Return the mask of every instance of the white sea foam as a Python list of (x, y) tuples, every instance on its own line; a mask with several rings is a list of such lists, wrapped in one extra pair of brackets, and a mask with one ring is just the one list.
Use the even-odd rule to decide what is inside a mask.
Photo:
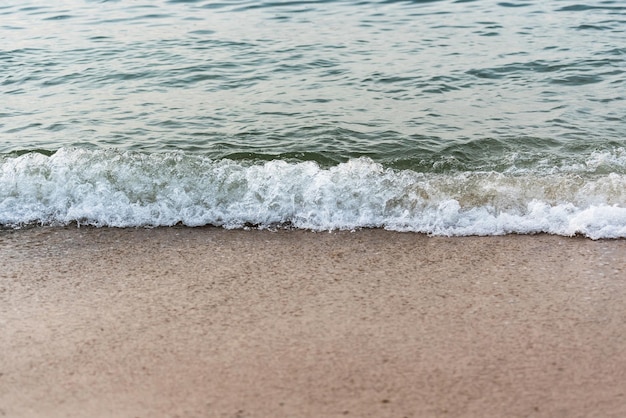
[[(313, 162), (290, 163), (279, 160), (256, 164), (225, 160), (217, 161), (181, 153), (153, 154), (77, 149), (62, 149), (50, 156), (34, 153), (0, 159), (0, 224), (8, 227), (29, 224), (67, 224), (72, 223), (119, 227), (186, 225), (190, 226), (213, 225), (236, 229), (250, 224), (261, 227), (287, 226), (317, 230), (349, 229), (375, 227), (440, 235), (484, 235), (548, 233), (568, 236), (581, 234), (594, 239), (626, 237), (626, 175), (614, 173), (603, 174), (566, 171), (549, 174), (484, 172), (478, 173), (422, 173), (387, 169), (367, 158), (354, 159), (330, 168), (321, 168)], [(589, 165), (604, 157), (595, 155)]]

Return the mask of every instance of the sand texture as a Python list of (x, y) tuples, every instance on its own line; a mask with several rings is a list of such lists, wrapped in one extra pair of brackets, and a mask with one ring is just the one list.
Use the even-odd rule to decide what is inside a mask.
[(438, 238), (376, 230), (333, 233), (294, 231), (230, 231), (213, 228), (102, 229), (74, 227), (0, 231), (0, 417), (589, 417), (626, 417), (626, 240), (603, 241), (549, 236)]

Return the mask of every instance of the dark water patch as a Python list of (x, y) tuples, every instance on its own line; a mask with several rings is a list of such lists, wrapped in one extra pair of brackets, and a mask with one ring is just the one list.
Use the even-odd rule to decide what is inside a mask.
[(89, 41), (94, 41), (98, 42), (99, 41), (103, 41), (112, 40), (113, 38), (113, 37), (101, 35), (96, 35), (98, 36), (93, 36), (87, 39), (91, 40)]
[(230, 160), (237, 161), (247, 162), (251, 164), (262, 162), (279, 160), (288, 162), (289, 163), (310, 162), (314, 162), (320, 166), (326, 168), (335, 166), (340, 163), (347, 161), (349, 157), (345, 156), (338, 158), (335, 154), (329, 153), (303, 152), (286, 152), (273, 154), (252, 152), (234, 152), (232, 153), (224, 153), (223, 158)]
[(601, 82), (603, 79), (602, 77), (595, 75), (572, 75), (568, 76), (552, 79), (550, 83), (571, 86), (581, 86), (581, 85), (597, 83)]
[(626, 10), (626, 6), (602, 6), (596, 5), (578, 4), (570, 5), (566, 6), (556, 9), (556, 11), (577, 11), (600, 10), (617, 11), (621, 11)]
[(608, 26), (581, 24), (583, 25), (574, 26), (574, 29), (579, 30), (599, 30), (597, 31), (611, 30), (612, 28)]
[(59, 14), (61, 15), (57, 15), (50, 17), (45, 18), (44, 20), (51, 21), (56, 21), (72, 19), (75, 16), (73, 16), (69, 14)]
[(47, 10), (51, 8), (50, 6), (25, 6), (27, 7), (23, 7), (18, 10), (20, 12), (25, 12), (28, 14), (38, 14), (43, 13), (42, 10)]
[[(591, 67), (600, 67), (604, 68), (611, 63), (606, 60), (582, 60), (577, 62), (549, 61), (542, 60), (540, 61), (532, 61), (524, 63), (517, 62), (498, 67), (468, 70), (467, 74), (480, 78), (493, 79), (497, 79), (524, 74), (547, 73), (558, 73), (575, 70), (580, 71), (587, 71)], [(575, 83), (578, 82), (585, 84), (601, 81), (601, 77), (595, 75), (566, 76), (558, 79), (567, 83), (571, 82)], [(578, 81), (576, 77), (581, 77)]]
[(598, 101), (596, 102), (607, 104), (616, 101), (626, 101), (626, 97), (624, 96), (615, 96), (617, 97), (603, 98), (591, 98), (588, 100), (593, 101)]
[(67, 128), (67, 127), (65, 124), (61, 123), (55, 123), (51, 124), (44, 128), (50, 131), (55, 132), (61, 131)]
[(504, 2), (500, 2), (496, 5), (503, 7), (512, 8), (527, 7), (532, 5), (532, 3), (521, 3), (523, 2), (516, 3)]
[[(57, 152), (57, 150), (41, 149), (34, 148), (32, 149), (18, 149), (11, 152), (7, 154), (3, 154), (7, 157), (14, 157), (23, 155), (28, 154), (41, 154), (46, 156), (50, 156)], [(1, 154), (0, 155), (1, 158), (3, 155)]]
[(210, 10), (217, 9), (221, 9), (230, 7), (234, 4), (233, 3), (227, 2), (210, 2), (207, 4), (205, 4), (201, 7), (204, 9), (212, 9)]
[(38, 128), (43, 126), (43, 124), (38, 122), (34, 122), (36, 123), (29, 123), (25, 125), (16, 127), (8, 130), (4, 132), (8, 134), (9, 134), (21, 132), (31, 129)]
[(608, 55), (613, 55), (622, 56), (624, 57), (623, 60), (619, 60), (621, 61), (625, 61), (626, 59), (626, 48), (614, 48), (604, 52)]
[(148, 20), (159, 19), (163, 19), (171, 17), (171, 16), (167, 14), (152, 13), (150, 14), (142, 15), (137, 17), (136, 19), (139, 20)]
[(197, 29), (199, 30), (194, 30), (189, 32), (189, 34), (196, 35), (212, 35), (216, 33), (214, 30), (204, 29)]
[(233, 8), (234, 11), (245, 11), (259, 9), (269, 9), (288, 8), (290, 13), (298, 13), (308, 11), (310, 6), (332, 3), (335, 0), (298, 0), (294, 1), (277, 1), (253, 2), (236, 7)]

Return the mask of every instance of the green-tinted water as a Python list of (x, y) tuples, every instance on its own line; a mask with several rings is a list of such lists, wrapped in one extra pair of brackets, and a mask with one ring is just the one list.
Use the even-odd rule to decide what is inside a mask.
[(52, 3), (8, 1), (0, 5), (0, 217), (0, 225), (84, 223), (120, 226), (147, 225), (291, 225), (316, 229), (379, 227), (444, 234), (553, 233), (599, 237), (626, 236), (626, 29), (626, 7), (619, 1), (532, 0), (521, 3), (489, 1), (188, 1), (126, 2), (65, 0)]

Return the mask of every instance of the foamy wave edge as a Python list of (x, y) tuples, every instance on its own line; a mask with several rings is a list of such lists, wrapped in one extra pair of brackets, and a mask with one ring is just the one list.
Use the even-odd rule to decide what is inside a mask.
[(316, 230), (349, 230), (363, 228), (380, 228), (447, 236), (551, 233), (566, 236), (581, 235), (594, 239), (626, 237), (626, 175), (617, 173), (595, 174), (580, 172), (533, 173), (529, 171), (507, 173), (485, 172), (427, 173), (387, 169), (367, 158), (354, 159), (330, 168), (321, 168), (313, 162), (290, 163), (278, 160), (260, 163), (210, 159), (181, 153), (147, 154), (106, 150), (62, 149), (50, 156), (35, 153), (3, 158), (0, 162), (0, 226), (19, 227), (26, 225), (64, 225), (71, 224), (116, 227), (142, 227), (182, 225), (193, 226), (213, 225), (228, 228), (256, 227), (263, 228), (288, 227)]

